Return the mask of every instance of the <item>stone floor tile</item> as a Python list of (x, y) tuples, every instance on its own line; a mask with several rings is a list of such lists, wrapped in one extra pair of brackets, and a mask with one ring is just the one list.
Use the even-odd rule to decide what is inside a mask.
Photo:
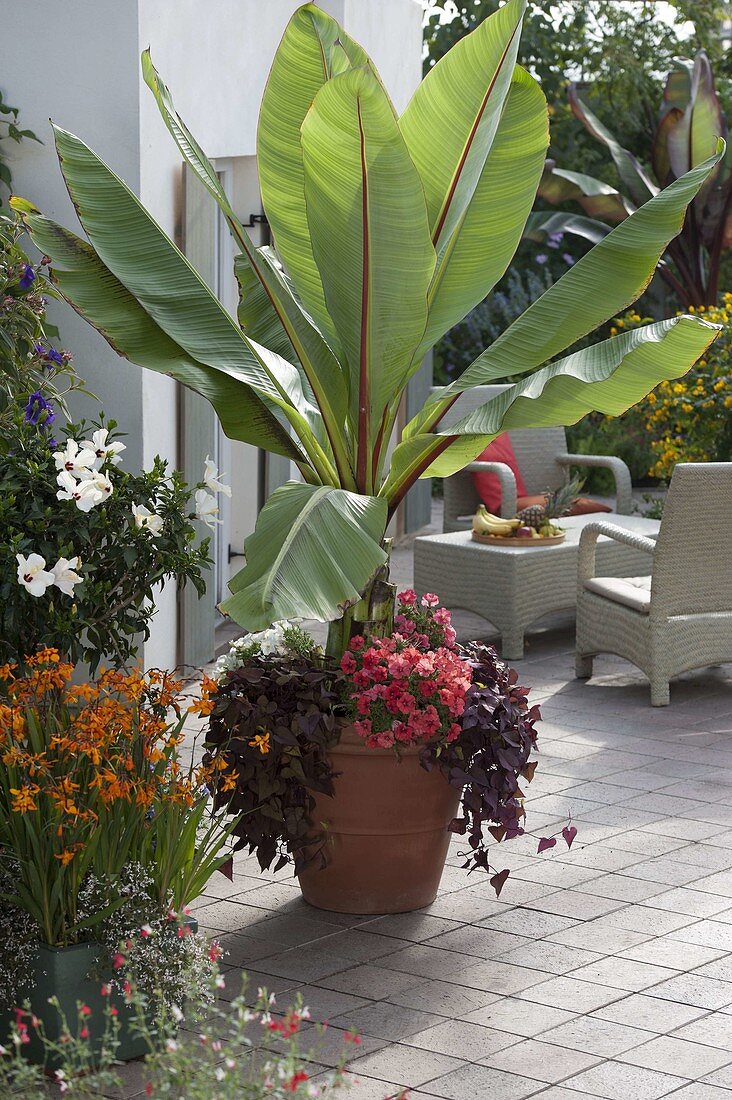
[(678, 817), (680, 818), (664, 818), (644, 826), (649, 833), (653, 833), (663, 836), (680, 839), (685, 841), (694, 840), (708, 840), (724, 831), (720, 826), (702, 821)]
[(670, 968), (653, 965), (628, 959), (623, 959), (617, 956), (610, 956), (602, 960), (591, 963), (574, 971), (571, 977), (633, 992), (638, 992), (674, 976), (675, 972)]
[(472, 960), (468, 966), (454, 973), (449, 980), (456, 985), (466, 985), (471, 988), (484, 989), (490, 992), (509, 995), (517, 993), (543, 981), (545, 974), (534, 969), (491, 960)]
[(389, 915), (372, 919), (361, 927), (365, 931), (416, 942), (420, 942), (437, 936), (445, 932), (461, 927), (459, 923), (428, 915), (421, 910), (415, 912)]
[(612, 1061), (606, 1061), (571, 1078), (565, 1082), (565, 1087), (579, 1091), (586, 1091), (589, 1095), (602, 1097), (608, 1100), (653, 1100), (666, 1096), (685, 1083), (682, 1078), (665, 1073)]
[(621, 991), (615, 988), (578, 980), (573, 977), (562, 976), (552, 978), (517, 994), (520, 999), (562, 1008), (581, 1013), (589, 1013), (621, 997)]
[(677, 975), (653, 987), (652, 997), (675, 1001), (707, 1009), (719, 1009), (732, 1004), (732, 983), (692, 973)]
[(453, 981), (455, 973), (463, 969), (469, 960), (461, 954), (420, 943), (411, 945), (379, 959), (378, 964), (387, 968), (406, 972), (422, 978), (431, 978)]
[(732, 1052), (732, 1016), (722, 1012), (714, 1012), (705, 1015), (673, 1032), (673, 1037), (707, 1045)]
[(523, 935), (529, 938), (542, 938), (577, 927), (583, 927), (583, 923), (576, 919), (541, 911), (517, 907), (506, 913), (480, 921), (477, 927), (493, 929)]
[[(542, 898), (552, 896), (557, 892), (557, 886), (518, 878), (511, 875), (505, 884), (501, 892), (501, 902), (506, 905), (521, 906)], [(487, 879), (471, 888), (471, 893), (478, 897), (495, 899), (495, 891)]]
[(596, 869), (568, 863), (563, 863), (556, 859), (547, 859), (542, 863), (536, 862), (520, 868), (516, 872), (512, 872), (512, 879), (523, 879), (556, 887), (566, 887), (570, 888), (583, 885), (599, 877), (602, 873)]
[(357, 996), (362, 996), (373, 999), (383, 999), (418, 982), (414, 975), (377, 966), (362, 965), (323, 979), (315, 984)]
[(415, 985), (389, 995), (389, 1002), (399, 1005), (453, 1018), (464, 1015), (500, 1000), (499, 995), (490, 992), (438, 981), (431, 981)]
[(698, 917), (710, 917), (730, 907), (730, 899), (714, 893), (707, 893), (689, 888), (680, 887), (657, 895), (648, 901), (650, 907)]
[(370, 1004), (365, 998), (359, 997), (313, 985), (303, 985), (298, 988), (298, 994), (302, 997), (303, 1005), (309, 1009), (313, 1020), (321, 1022), (329, 1022), (332, 1017), (346, 1013)]
[(429, 1083), (430, 1094), (448, 1100), (517, 1100), (524, 1100), (541, 1092), (541, 1084), (538, 1080), (476, 1064), (471, 1064)]
[[(600, 803), (610, 805), (623, 801), (628, 798), (628, 791), (626, 785), (613, 776), (612, 779), (608, 779), (603, 782), (599, 781), (591, 781), (577, 785), (572, 789), (572, 795), (576, 794), (581, 797)], [(669, 780), (659, 777), (659, 785), (664, 786)]]
[(585, 1015), (577, 1017), (543, 1033), (540, 1040), (545, 1043), (556, 1043), (563, 1047), (567, 1047), (603, 1057), (614, 1057), (643, 1043), (654, 1037), (654, 1033), (624, 1024), (594, 1016)]
[(402, 1044), (392, 1043), (374, 1052), (358, 1058), (351, 1063), (352, 1070), (359, 1076), (375, 1077), (381, 1080), (394, 1081), (405, 1087), (416, 1087), (443, 1075), (461, 1069), (465, 1064), (462, 1060)]
[(520, 1041), (521, 1037), (463, 1020), (443, 1021), (411, 1035), (403, 1040), (404, 1043), (426, 1050), (446, 1054), (474, 1062), (479, 1061)]
[[(729, 1091), (723, 1088), (704, 1082), (696, 1082), (687, 1085), (673, 1093), (674, 1100), (729, 1100)], [(551, 1098), (542, 1095), (542, 1100), (551, 1100)]]
[(362, 1036), (370, 1035), (391, 1042), (400, 1041), (435, 1024), (442, 1023), (442, 1018), (436, 1014), (383, 1001), (377, 1001), (332, 1017), (330, 1021), (333, 1026), (353, 1031)]
[(703, 1008), (678, 1002), (662, 1000), (650, 995), (635, 994), (593, 1011), (592, 1015), (602, 1019), (611, 1020), (658, 1033), (671, 1031), (707, 1014)]
[(510, 997), (504, 997), (488, 1005), (466, 1013), (464, 1017), (466, 1020), (506, 1032), (512, 1035), (530, 1038), (541, 1034), (578, 1017), (567, 1009), (517, 999)]
[(606, 918), (608, 924), (614, 926), (644, 933), (649, 937), (653, 935), (664, 935), (686, 927), (695, 922), (696, 918), (690, 915), (656, 909), (643, 904), (627, 905), (611, 913)]
[(258, 967), (262, 973), (295, 981), (313, 983), (323, 978), (348, 970), (354, 966), (354, 959), (329, 952), (327, 948), (311, 944), (301, 947), (293, 948), (279, 955), (270, 956), (259, 961)]
[(478, 957), (483, 959), (492, 958), (512, 949), (520, 948), (533, 942), (528, 936), (515, 934), (472, 925), (466, 925), (442, 934), (428, 941), (429, 946)]
[(622, 903), (612, 900), (573, 890), (562, 890), (527, 903), (526, 908), (535, 908), (541, 911), (554, 913), (582, 920), (589, 920), (617, 909), (621, 907)]
[(510, 907), (507, 903), (503, 903), (496, 900), (468, 893), (467, 891), (460, 891), (439, 898), (424, 911), (430, 915), (467, 923), (473, 923), (498, 914), (506, 912)]
[(732, 926), (717, 920), (702, 920), (670, 933), (670, 937), (683, 943), (691, 943), (732, 952)]
[(626, 872), (629, 877), (636, 878), (669, 886), (683, 886), (694, 883), (695, 888), (699, 873), (698, 867), (675, 859), (676, 853), (674, 852), (667, 856), (662, 856), (633, 865)]
[(547, 940), (538, 940), (515, 947), (497, 957), (497, 961), (514, 964), (555, 974), (565, 974), (603, 958), (598, 952), (568, 946)]
[(583, 886), (583, 892), (607, 898), (630, 902), (643, 902), (665, 891), (665, 885), (617, 873), (611, 873), (594, 879)]
[(688, 842), (689, 838), (682, 837), (680, 838), (654, 834), (647, 831), (631, 830), (614, 838), (613, 846), (619, 850), (638, 855), (646, 858), (668, 854), (684, 847)]
[(666, 936), (648, 940), (620, 952), (621, 957), (683, 971), (691, 970), (720, 957), (724, 952), (701, 946), (687, 943), (682, 946), (679, 941)]
[(357, 962), (372, 962), (411, 945), (410, 941), (391, 936), (375, 934), (366, 930), (363, 926), (341, 930), (314, 945), (320, 950), (349, 958)]
[(707, 873), (711, 870), (725, 870), (732, 866), (732, 850), (722, 847), (715, 847), (710, 844), (692, 844), (683, 847), (674, 852), (670, 858), (680, 863), (691, 864), (702, 869), (702, 873)]
[(520, 1069), (524, 1075), (549, 1083), (555, 1084), (599, 1062), (599, 1058), (586, 1052), (533, 1039), (527, 1039), (482, 1060), (482, 1064), (509, 1072), (515, 1069)]
[(554, 942), (591, 949), (600, 945), (605, 952), (619, 953), (630, 947), (647, 942), (651, 934), (650, 929), (646, 932), (639, 932), (628, 929), (615, 927), (608, 924), (604, 917), (594, 921), (583, 922), (563, 931), (552, 934), (547, 938)]
[(705, 1083), (732, 1090), (732, 1063), (705, 1076), (703, 1080)]
[[(360, 1077), (351, 1073), (350, 1078), (353, 1083), (349, 1088), (346, 1094), (350, 1100), (396, 1100), (404, 1091), (402, 1086), (395, 1082), (389, 1082), (368, 1077)], [(312, 1079), (312, 1083), (318, 1086), (322, 1083), (320, 1076), (315, 1075)], [(416, 1095), (410, 1091), (410, 1097)], [(324, 1096), (330, 1095), (326, 1092)]]
[(732, 1062), (732, 1052), (671, 1036), (665, 1035), (655, 1037), (648, 1042), (618, 1056), (618, 1060), (651, 1069), (661, 1070), (691, 1079), (699, 1078)]
[(732, 900), (732, 870), (719, 871), (697, 880), (695, 884), (695, 889), (703, 892), (707, 892), (721, 895)]
[(729, 983), (732, 982), (732, 955), (728, 955), (703, 964), (695, 969), (695, 973), (705, 976), (720, 979)]

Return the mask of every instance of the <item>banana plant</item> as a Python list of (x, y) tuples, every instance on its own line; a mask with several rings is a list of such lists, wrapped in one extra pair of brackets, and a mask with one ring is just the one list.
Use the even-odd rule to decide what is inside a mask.
[[(290, 458), (302, 475), (272, 494), (245, 546), (246, 561), (221, 608), (248, 630), (260, 630), (279, 618), (306, 617), (332, 622), (329, 647), (336, 656), (352, 629), (386, 629), (390, 606), (385, 531), (389, 519), (418, 477), (447, 476), (462, 468), (507, 428), (570, 424), (592, 410), (618, 415), (664, 380), (685, 373), (719, 332), (696, 315), (661, 321), (565, 355), (572, 344), (636, 300), (682, 225), (688, 205), (708, 182), (722, 157), (722, 145), (624, 219), (481, 354), (458, 381), (433, 394), (399, 435), (396, 425), (406, 386), (433, 344), (489, 293), (508, 267), (530, 214), (544, 165), (548, 139), (547, 105), (538, 83), (515, 62), (526, 0), (509, 0), (433, 67), (399, 117), (369, 57), (330, 17), (312, 3), (298, 8), (286, 29), (264, 91), (258, 130), (258, 161), (262, 196), (275, 247), (255, 248), (198, 143), (179, 116), (148, 52), (142, 55), (143, 74), (181, 155), (219, 205), (237, 245), (236, 270), (241, 296), (235, 321), (127, 186), (82, 140), (57, 126), (55, 137), (61, 168), (87, 239), (55, 223), (24, 200), (15, 201), (35, 242), (53, 261), (53, 277), (61, 294), (134, 364), (170, 375), (211, 401), (226, 434)], [(509, 375), (524, 377), (446, 429), (441, 418), (463, 392)]]
[[(541, 242), (552, 234), (567, 233), (597, 241), (610, 232), (611, 227), (630, 216), (636, 209), (713, 154), (719, 138), (727, 138), (726, 119), (716, 92), (712, 68), (705, 52), (699, 51), (694, 60), (679, 60), (666, 79), (662, 105), (650, 152), (651, 173), (646, 172), (634, 155), (627, 151), (581, 99), (574, 84), (569, 86), (568, 98), (574, 114), (596, 140), (607, 147), (619, 178), (621, 191), (586, 174), (571, 172), (548, 160), (538, 189), (538, 195), (554, 205), (565, 202), (577, 202), (588, 217), (575, 214), (535, 212), (524, 236)], [(732, 244), (732, 151), (728, 149), (692, 200), (680, 234), (670, 242), (657, 270), (672, 291), (681, 307), (714, 305), (717, 301), (721, 263), (725, 252)]]

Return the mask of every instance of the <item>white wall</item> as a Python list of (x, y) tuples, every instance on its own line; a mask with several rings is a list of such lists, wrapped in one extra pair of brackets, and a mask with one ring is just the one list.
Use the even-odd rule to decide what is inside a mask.
[[(57, 166), (47, 116), (84, 139), (129, 184), (168, 234), (178, 240), (181, 215), (181, 158), (141, 77), (139, 55), (149, 44), (155, 65), (172, 91), (176, 106), (208, 155), (213, 158), (252, 158), (256, 152), (256, 121), (269, 66), (287, 22), (299, 0), (32, 0), (0, 0), (0, 25), (10, 30), (16, 50), (4, 50), (0, 79), (8, 101), (22, 108), (22, 123), (44, 139), (43, 147), (27, 142), (11, 152), (15, 191), (29, 198), (53, 218), (80, 231)], [(61, 330), (62, 343), (73, 352), (79, 372), (128, 434), (126, 464), (132, 469), (147, 464), (157, 452), (174, 463), (179, 460), (176, 384), (119, 359), (96, 332), (66, 306), (53, 304), (49, 313)], [(421, 6), (418, 0), (320, 0), (323, 6), (371, 53), (398, 110), (403, 110), (421, 72)], [(172, 589), (162, 593), (145, 657), (148, 666), (173, 666), (176, 662), (176, 599)], [(251, 204), (256, 194), (249, 169), (242, 174), (242, 201)], [(240, 508), (235, 520), (235, 541), (244, 534), (248, 523)], [(241, 448), (234, 456), (238, 471), (246, 460)], [(64, 59), (60, 72), (52, 69), (49, 58)], [(242, 472), (251, 490), (252, 470)], [(240, 210), (245, 219), (256, 207)], [(252, 493), (241, 493), (242, 506)]]

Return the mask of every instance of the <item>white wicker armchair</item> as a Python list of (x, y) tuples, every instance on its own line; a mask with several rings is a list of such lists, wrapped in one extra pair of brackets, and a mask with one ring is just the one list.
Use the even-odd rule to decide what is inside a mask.
[[(732, 463), (677, 464), (672, 478), (658, 538), (656, 542), (614, 526), (608, 521), (587, 524), (580, 539), (577, 605), (576, 650), (576, 673), (579, 678), (590, 678), (594, 655), (612, 652), (631, 661), (649, 676), (652, 706), (664, 706), (670, 702), (669, 679), (687, 670), (732, 661)], [(649, 553), (649, 576), (630, 578), (596, 577), (595, 572), (595, 548), (600, 534)]]
[[(609, 468), (616, 480), (617, 514), (631, 514), (632, 487), (629, 469), (622, 460), (612, 456), (576, 455), (568, 453), (564, 427), (517, 429), (509, 433), (528, 494), (537, 495), (548, 489), (558, 488), (567, 478), (570, 466)], [(517, 499), (516, 481), (511, 467), (499, 462), (474, 462), (443, 481), (444, 503), (443, 531), (447, 532), (464, 530), (470, 526), (470, 519), (481, 502), (473, 482), (472, 473), (481, 471), (497, 473), (502, 489), (501, 514), (508, 517), (516, 515)], [(440, 427), (446, 427), (482, 404), (491, 397), (505, 389), (504, 385), (476, 387), (463, 393), (444, 417)]]

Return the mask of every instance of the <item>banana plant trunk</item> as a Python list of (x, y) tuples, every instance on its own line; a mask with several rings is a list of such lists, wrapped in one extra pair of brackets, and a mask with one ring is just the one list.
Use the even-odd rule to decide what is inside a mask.
[(341, 617), (332, 621), (329, 625), (326, 647), (326, 653), (339, 662), (348, 647), (351, 638), (358, 635), (383, 638), (389, 636), (393, 631), (396, 596), (396, 585), (389, 580), (391, 539), (385, 539), (383, 545), (388, 560), (377, 572), (373, 579), (364, 591), (359, 602), (347, 609)]

